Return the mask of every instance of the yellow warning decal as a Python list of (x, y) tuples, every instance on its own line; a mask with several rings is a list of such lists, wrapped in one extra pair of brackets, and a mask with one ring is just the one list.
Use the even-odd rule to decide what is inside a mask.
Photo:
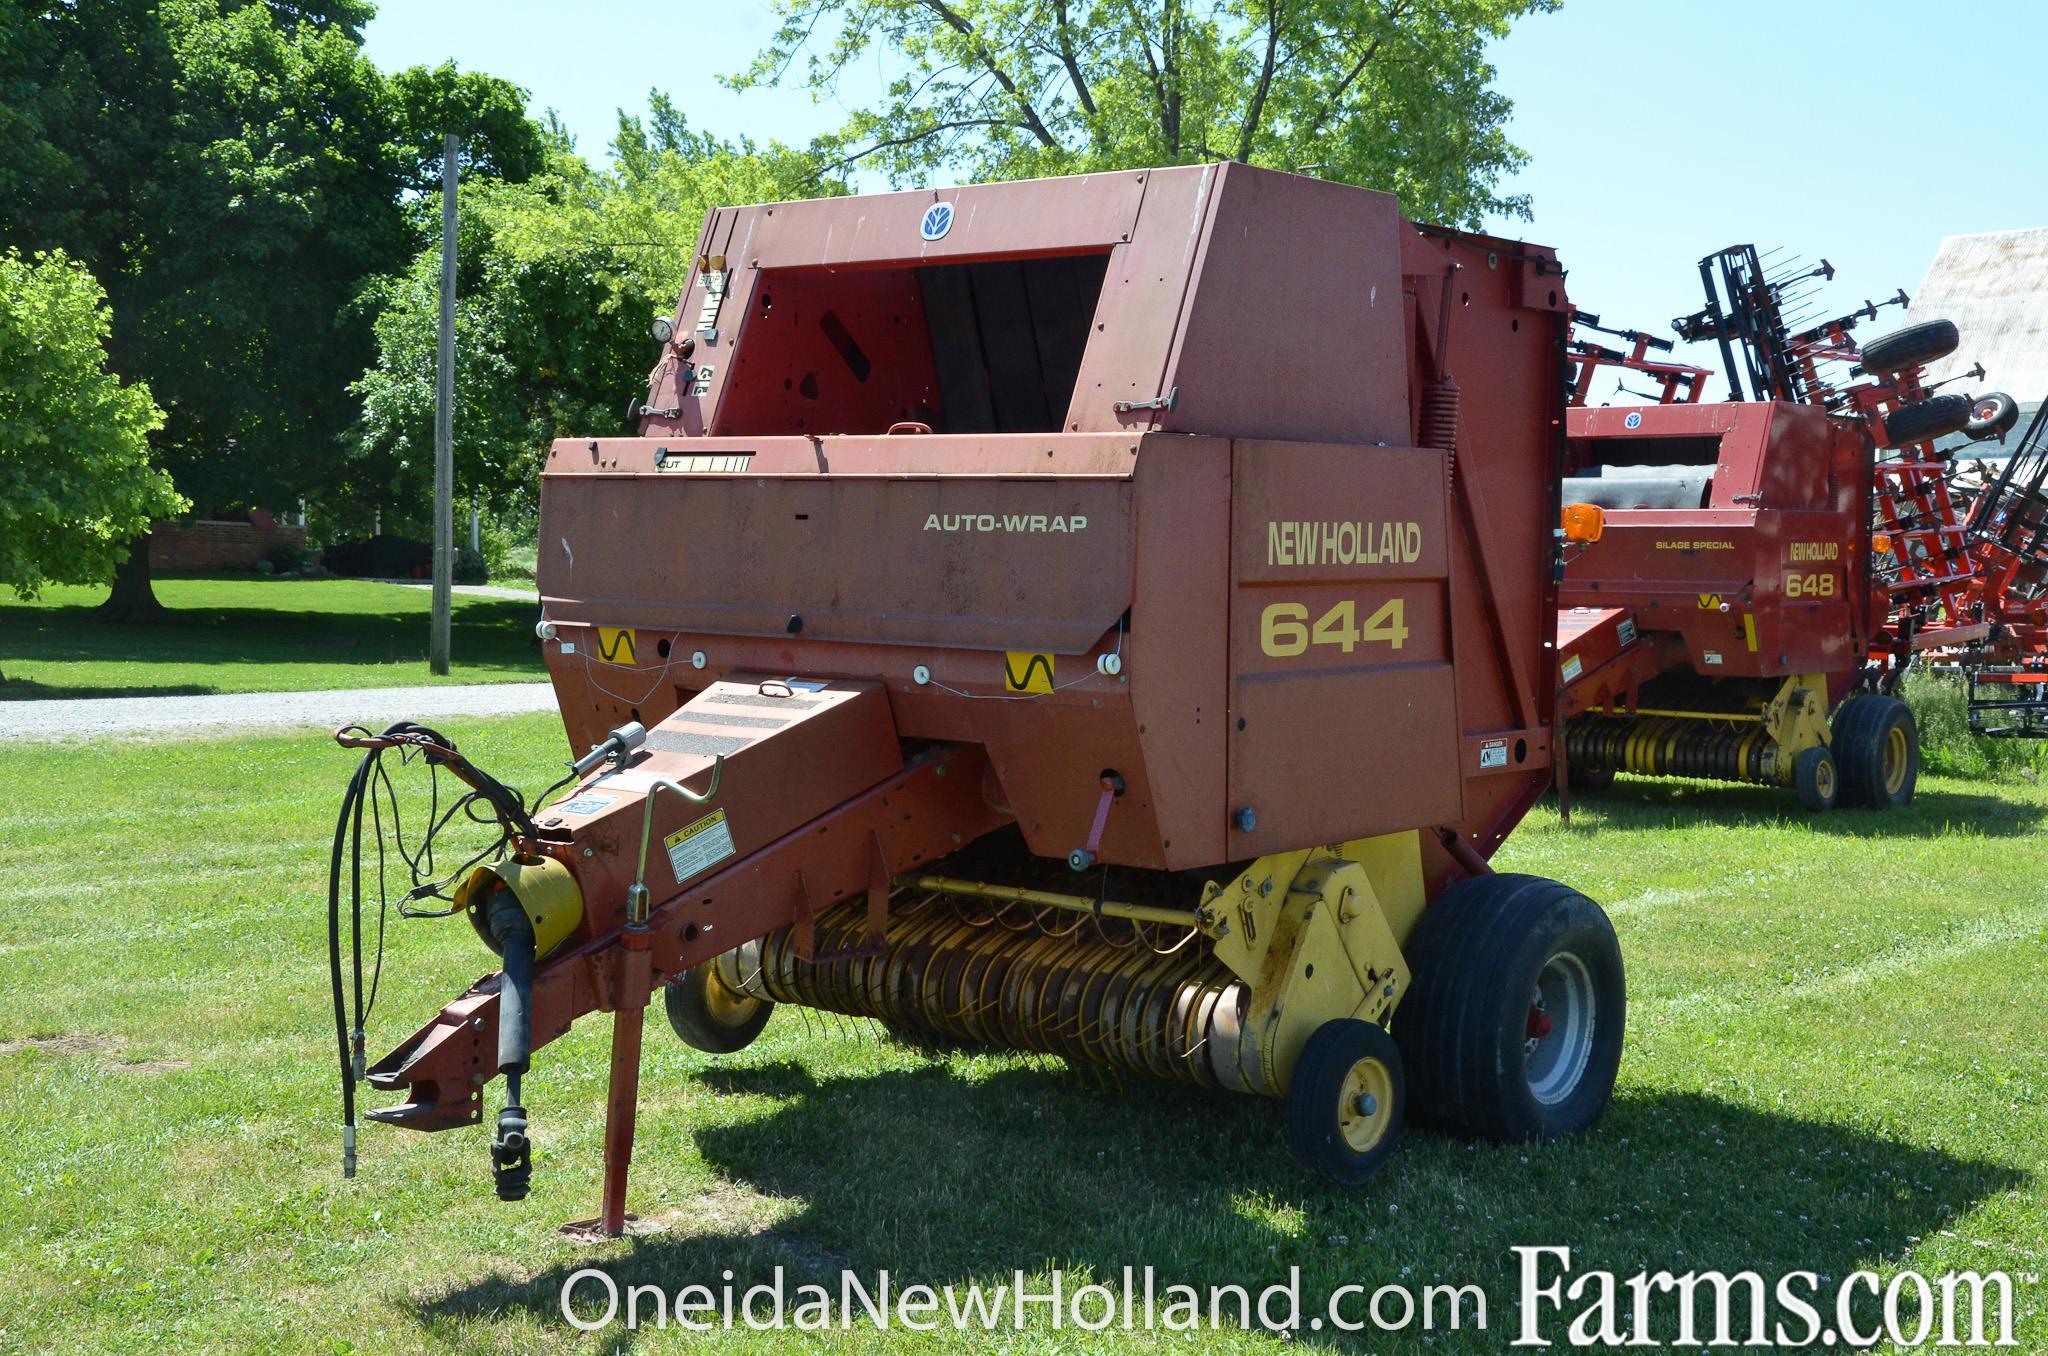
[(663, 840), (677, 883), (681, 884), (735, 854), (736, 847), (723, 809), (715, 810), (692, 823), (667, 835)]
[(1742, 617), (1744, 634), (1747, 648), (1750, 652), (1754, 653), (1758, 651), (1758, 643), (1754, 615), (1746, 613)]
[(1721, 594), (1715, 593), (1704, 593), (1697, 595), (1699, 610), (1720, 611), (1725, 603)]
[(1054, 689), (1054, 657), (1051, 653), (1006, 651), (1005, 670), (1005, 686), (1009, 691), (1023, 693), (1049, 693)]
[(606, 663), (637, 664), (636, 635), (633, 628), (601, 627), (597, 628), (599, 657)]

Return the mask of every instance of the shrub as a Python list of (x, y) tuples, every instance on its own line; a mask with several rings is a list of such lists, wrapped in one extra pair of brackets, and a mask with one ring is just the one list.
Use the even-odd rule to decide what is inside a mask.
[(532, 575), (538, 523), (535, 505), (516, 499), (509, 503), (495, 507), (483, 515), (481, 538), (483, 553), (493, 579), (524, 578)]
[(300, 573), (315, 559), (316, 553), (304, 546), (284, 542), (273, 546), (260, 563), (259, 572), (273, 572), (280, 575)]
[(1914, 714), (1920, 739), (1922, 768), (1929, 773), (1984, 780), (2033, 780), (2048, 770), (2048, 746), (2041, 741), (1990, 738), (1970, 732), (1966, 683), (1959, 677), (1916, 670), (1907, 675), (1903, 695)]
[(452, 571), (453, 582), (461, 584), (485, 584), (491, 578), (489, 566), (483, 554), (464, 545), (458, 549)]

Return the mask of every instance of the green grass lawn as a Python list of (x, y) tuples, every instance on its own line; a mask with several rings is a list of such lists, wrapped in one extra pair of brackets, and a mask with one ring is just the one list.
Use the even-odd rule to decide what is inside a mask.
[(176, 695), (543, 679), (545, 675), (533, 638), (535, 604), (457, 594), (453, 601), (450, 676), (436, 679), (427, 668), (431, 590), (351, 580), (197, 576), (158, 579), (154, 590), (171, 615), (161, 626), (106, 625), (92, 618), (92, 608), (106, 597), (105, 588), (51, 587), (34, 605), (0, 599), (0, 700), (131, 695)]
[[(1860, 1267), (2048, 1269), (2048, 790), (1928, 779), (1910, 812), (1808, 818), (1771, 790), (1627, 781), (1561, 823), (1547, 807), (1511, 842), (1501, 865), (1568, 879), (1611, 908), (1630, 969), (1629, 1038), (1614, 1108), (1595, 1134), (1546, 1147), (1475, 1147), (1414, 1133), (1376, 1183), (1348, 1192), (1308, 1181), (1285, 1152), (1278, 1104), (1068, 1071), (1054, 1061), (1004, 1054), (921, 1055), (856, 1025), (780, 1011), (759, 1044), (720, 1061), (684, 1049), (651, 1012), (632, 1207), (671, 1226), (662, 1236), (579, 1249), (553, 1230), (596, 1206), (608, 1020), (594, 1016), (544, 1052), (527, 1087), (540, 1147), (534, 1195), (515, 1206), (491, 1198), (483, 1128), (429, 1136), (370, 1126), (357, 1181), (341, 1181), (324, 952), (325, 845), (350, 758), (315, 735), (144, 745), (0, 748), (0, 918), (0, 1348), (40, 1351), (686, 1351), (706, 1344), (677, 1330), (580, 1338), (559, 1317), (559, 1284), (580, 1265), (609, 1265), (624, 1284), (752, 1283), (786, 1267), (789, 1286), (888, 1268), (898, 1284), (996, 1279), (1058, 1266), (1114, 1280), (1127, 1263), (1185, 1283), (1268, 1283), (1298, 1263), (1311, 1297), (1343, 1283), (1478, 1283), (1491, 1295), (1488, 1334), (1297, 1339), (1346, 1351), (1503, 1352), (1514, 1333), (1512, 1243), (1568, 1245), (1581, 1265), (1846, 1273)], [(378, 1054), (491, 964), (463, 922), (398, 922), (371, 1043)], [(565, 750), (552, 716), (451, 725), (481, 763), (530, 791), (550, 780)], [(879, 1334), (865, 1328), (810, 1341), (811, 1348), (1100, 1351), (1171, 1345), (1164, 1336)], [(2033, 1282), (2019, 1296), (2023, 1348), (2048, 1348), (2048, 1290)], [(763, 1352), (788, 1348), (790, 1337), (739, 1333), (711, 1345)], [(1272, 1350), (1277, 1339), (1234, 1329), (1203, 1346)]]

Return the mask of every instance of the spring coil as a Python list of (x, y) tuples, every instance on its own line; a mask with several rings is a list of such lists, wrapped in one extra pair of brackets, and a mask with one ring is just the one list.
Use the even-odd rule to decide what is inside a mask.
[(1035, 925), (1017, 931), (986, 916), (973, 917), (944, 901), (928, 900), (892, 911), (886, 951), (868, 957), (841, 957), (864, 940), (864, 909), (836, 908), (817, 918), (814, 963), (798, 958), (792, 931), (783, 929), (718, 958), (720, 977), (756, 998), (877, 1020), (915, 1035), (1050, 1054), (1136, 1073), (1249, 1092), (1271, 1092), (1260, 1074), (1255, 1042), (1238, 1040), (1247, 1001), (1245, 986), (1202, 944), (1166, 952), (1110, 939), (1094, 926), (1056, 932)]
[(1460, 391), (1455, 382), (1447, 377), (1426, 386), (1422, 394), (1419, 436), (1419, 446), (1439, 449), (1449, 452), (1455, 451), (1460, 418)]
[(1674, 776), (1769, 784), (1779, 781), (1776, 745), (1758, 724), (1731, 726), (1698, 719), (1663, 717), (1579, 717), (1569, 720), (1565, 734), (1567, 756), (1572, 765), (1586, 769), (1658, 776)]

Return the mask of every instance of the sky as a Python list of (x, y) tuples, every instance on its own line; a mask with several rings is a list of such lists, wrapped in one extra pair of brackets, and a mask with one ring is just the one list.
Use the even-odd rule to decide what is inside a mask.
[[(1831, 315), (1917, 288), (1943, 235), (2048, 225), (2048, 165), (2024, 59), (2048, 41), (2048, 2), (2003, 0), (1952, 6), (1917, 0), (1566, 0), (1561, 12), (1524, 19), (1493, 49), (1498, 88), (1515, 103), (1509, 134), (1531, 159), (1501, 190), (1532, 196), (1532, 220), (1489, 221), (1488, 229), (1555, 247), (1566, 264), (1572, 300), (1607, 321), (1668, 335), (1670, 319), (1700, 307), (1699, 258), (1744, 241), (1836, 266), (1837, 277), (1815, 301)], [(697, 128), (802, 144), (880, 88), (882, 70), (871, 65), (840, 91), (841, 104), (817, 104), (802, 90), (727, 91), (717, 79), (744, 67), (774, 30), (767, 0), (733, 0), (722, 6), (619, 0), (385, 0), (367, 31), (367, 53), (384, 69), (446, 60), (508, 79), (528, 90), (535, 111), (556, 110), (588, 157), (602, 156), (621, 110), (644, 113), (650, 89), (664, 89)], [(1693, 360), (1717, 366), (1711, 350), (1694, 349)], [(1868, 335), (1898, 323), (1890, 309)]]

